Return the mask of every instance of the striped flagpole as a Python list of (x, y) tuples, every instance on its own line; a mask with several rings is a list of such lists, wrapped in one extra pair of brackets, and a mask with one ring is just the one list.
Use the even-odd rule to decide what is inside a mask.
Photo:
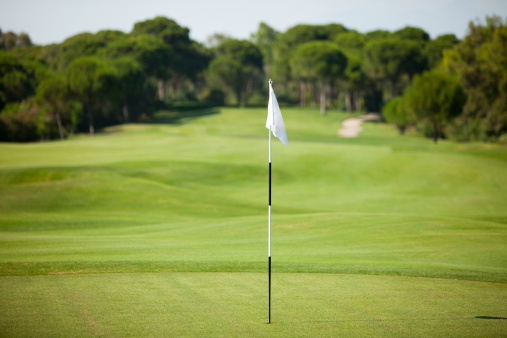
[(272, 165), (272, 133), (276, 137), (286, 146), (288, 145), (288, 141), (282, 116), (272, 86), (272, 82), (270, 78), (269, 83), (269, 89), (270, 91), (268, 107), (268, 117), (266, 122), (266, 126), (269, 130), (269, 193), (268, 216), (268, 289), (268, 294), (269, 298), (268, 305), (269, 320), (268, 324), (271, 324), (271, 187), (272, 177), (271, 173)]

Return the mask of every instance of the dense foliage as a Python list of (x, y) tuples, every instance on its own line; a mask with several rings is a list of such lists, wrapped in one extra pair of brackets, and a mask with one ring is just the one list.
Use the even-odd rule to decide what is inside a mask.
[(417, 121), (420, 121), (431, 127), (431, 132), (434, 142), (437, 142), (438, 138), (443, 137), (444, 133), (443, 127), (445, 123), (455, 117), (459, 116), (463, 109), (466, 97), (461, 85), (453, 76), (435, 71), (422, 73), (416, 76), (412, 84), (405, 92), (403, 99), (406, 103), (406, 109), (402, 112), (405, 116), (409, 114), (408, 111), (412, 111)]
[[(403, 95), (404, 109), (399, 114), (403, 115), (406, 121), (411, 120), (407, 125), (413, 125), (423, 130), (427, 136), (432, 137), (435, 141), (440, 137), (451, 137), (461, 141), (476, 140), (491, 141), (496, 140), (507, 141), (507, 25), (498, 17), (493, 16), (486, 19), (486, 25), (470, 22), (468, 33), (464, 40), (456, 44), (452, 36), (442, 36), (427, 48), (430, 63), (436, 67), (430, 72), (425, 72), (420, 78), (416, 79)], [(443, 52), (443, 58), (440, 63), (435, 63), (434, 54)], [(392, 107), (387, 105), (383, 113), (392, 118)]]
[[(278, 32), (263, 22), (249, 40), (239, 40), (217, 33), (210, 37), (208, 47), (190, 39), (189, 29), (168, 18), (156, 17), (135, 24), (131, 32), (109, 31), (76, 34), (59, 44), (35, 46), (26, 33), (0, 32), (0, 141), (31, 141), (40, 139), (63, 138), (75, 132), (93, 132), (108, 125), (149, 119), (154, 112), (183, 105), (196, 107), (204, 105), (265, 105), (266, 79), (273, 78), (278, 98), (282, 104), (319, 105), (323, 115), (330, 106), (349, 111), (383, 111), (387, 120), (395, 123), (400, 131), (414, 127), (433, 137), (454, 137), (460, 140), (495, 140), (507, 138), (507, 26), (497, 17), (486, 18), (486, 25), (470, 23), (468, 35), (461, 42), (452, 33), (431, 39), (428, 33), (418, 27), (406, 27), (394, 32), (379, 30), (364, 34), (339, 24), (317, 25), (297, 25), (284, 32)], [(442, 92), (457, 90), (465, 94), (457, 110), (443, 112), (437, 126), (428, 119), (429, 111), (421, 112), (414, 99), (405, 98), (421, 90), (417, 84), (418, 75), (431, 71), (431, 75), (420, 75), (433, 79), (444, 73), (446, 80)], [(454, 107), (449, 97), (439, 97), (441, 108)], [(435, 94), (435, 88), (424, 88)], [(394, 104), (388, 102), (401, 96)]]

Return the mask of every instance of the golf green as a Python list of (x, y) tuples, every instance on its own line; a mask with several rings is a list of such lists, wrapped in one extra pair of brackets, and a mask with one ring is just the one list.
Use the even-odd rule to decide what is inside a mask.
[(255, 273), (126, 273), (122, 274), (91, 274), (7, 277), (1, 278), (2, 315), (1, 328), (4, 336), (187, 336), (444, 336), (503, 336), (507, 329), (506, 284), (406, 277), (329, 274), (287, 273), (273, 275), (272, 325), (267, 325), (266, 274)]
[(368, 121), (357, 138), (340, 138), (336, 133), (347, 114), (331, 110), (324, 118), (314, 109), (282, 109), (289, 140), (288, 148), (273, 138), (272, 245), (273, 267), (273, 325), (267, 323), (267, 274), (268, 130), (264, 127), (267, 109), (238, 109), (228, 108), (184, 117), (174, 124), (162, 123), (170, 113), (160, 113), (152, 124), (131, 124), (109, 128), (93, 137), (78, 134), (66, 141), (0, 145), (0, 330), (4, 336), (346, 336), (503, 336), (507, 330), (507, 147), (497, 144), (440, 142), (436, 145), (412, 132), (400, 137), (392, 126)]

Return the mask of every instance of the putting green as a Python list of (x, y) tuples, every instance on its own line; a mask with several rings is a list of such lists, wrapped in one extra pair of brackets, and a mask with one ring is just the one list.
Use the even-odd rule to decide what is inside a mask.
[(109, 274), (0, 277), (1, 326), (2, 336), (166, 336), (413, 336), (503, 336), (507, 330), (507, 286), (503, 284), (422, 278), (331, 274), (277, 273), (273, 274), (272, 325), (267, 325), (266, 273), (126, 273), (122, 274)]

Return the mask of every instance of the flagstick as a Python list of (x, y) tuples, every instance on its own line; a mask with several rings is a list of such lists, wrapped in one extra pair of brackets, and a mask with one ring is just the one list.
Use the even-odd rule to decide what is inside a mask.
[(269, 215), (268, 220), (268, 281), (269, 279), (268, 286), (269, 289), (268, 294), (269, 299), (268, 304), (268, 319), (269, 317), (268, 324), (272, 323), (271, 322), (271, 127), (270, 125), (269, 134), (269, 200), (268, 211)]

